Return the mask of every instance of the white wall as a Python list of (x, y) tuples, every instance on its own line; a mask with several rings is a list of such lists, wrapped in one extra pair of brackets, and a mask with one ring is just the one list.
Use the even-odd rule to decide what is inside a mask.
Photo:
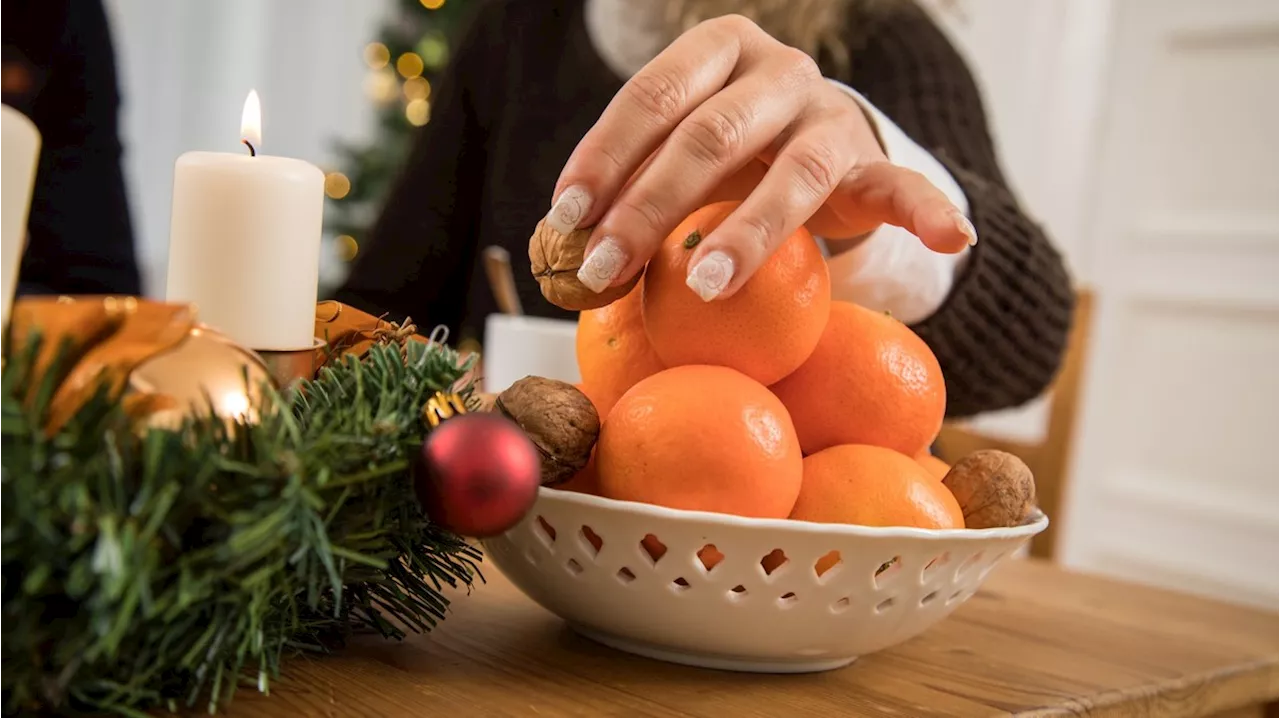
[(166, 265), (173, 165), (179, 154), (191, 150), (243, 152), (238, 142), (241, 109), (248, 90), (256, 88), (263, 100), (264, 153), (303, 158), (327, 170), (334, 158), (331, 149), (335, 139), (367, 137), (372, 125), (372, 108), (362, 88), (366, 70), (360, 52), (376, 36), (390, 0), (274, 0), (268, 3), (257, 0), (107, 0), (121, 73), (126, 166), (145, 288), (150, 295), (162, 295)]
[[(1068, 565), (1230, 600), (1274, 607), (1277, 597), (1278, 464), (1274, 449), (1278, 298), (1277, 263), (1277, 8), (1272, 0), (934, 0), (940, 18), (968, 55), (983, 85), (1007, 168), (1030, 212), (1042, 219), (1081, 282), (1095, 290), (1096, 302), (1065, 509), (1059, 517), (1062, 560)], [(1032, 440), (1044, 430), (1043, 405), (975, 421), (983, 430)]]

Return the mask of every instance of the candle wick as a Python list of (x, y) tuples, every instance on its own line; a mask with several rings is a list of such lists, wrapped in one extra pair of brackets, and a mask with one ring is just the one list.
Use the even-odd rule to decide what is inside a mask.
[(242, 144), (248, 147), (251, 157), (256, 157), (256, 150), (253, 144), (247, 139), (242, 139)]

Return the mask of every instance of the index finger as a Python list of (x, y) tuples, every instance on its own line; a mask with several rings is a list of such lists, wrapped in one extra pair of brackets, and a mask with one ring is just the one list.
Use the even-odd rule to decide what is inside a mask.
[(727, 84), (741, 55), (741, 38), (730, 28), (738, 24), (711, 21), (703, 24), (678, 38), (673, 44), (628, 81), (609, 104), (597, 122), (579, 142), (566, 164), (556, 184), (553, 206), (547, 217), (548, 224), (563, 234), (594, 224), (640, 167), (655, 151), (685, 117)]

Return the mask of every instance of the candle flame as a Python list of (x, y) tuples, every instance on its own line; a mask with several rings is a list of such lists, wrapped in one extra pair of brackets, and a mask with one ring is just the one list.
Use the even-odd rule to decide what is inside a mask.
[(241, 123), (241, 139), (255, 147), (259, 147), (262, 142), (262, 129), (260, 100), (256, 90), (251, 90), (248, 95), (244, 104)]

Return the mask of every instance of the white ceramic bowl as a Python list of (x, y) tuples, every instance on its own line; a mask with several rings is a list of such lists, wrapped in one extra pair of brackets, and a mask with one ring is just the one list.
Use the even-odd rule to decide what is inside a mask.
[[(1048, 519), (1039, 514), (1033, 522), (1016, 528), (935, 531), (909, 528), (883, 528), (758, 519), (677, 510), (543, 488), (533, 509), (522, 523), (504, 535), (483, 541), (487, 556), (518, 588), (581, 634), (608, 646), (648, 657), (702, 667), (754, 672), (791, 673), (822, 671), (847, 665), (858, 657), (901, 643), (939, 622), (976, 591), (992, 567), (1047, 527)], [(708, 572), (696, 554), (709, 543), (725, 556)], [(650, 534), (668, 549), (655, 564), (640, 543)], [(778, 549), (788, 557), (784, 564), (767, 575), (761, 559)], [(831, 551), (839, 551), (840, 563), (819, 576), (814, 566)]]

